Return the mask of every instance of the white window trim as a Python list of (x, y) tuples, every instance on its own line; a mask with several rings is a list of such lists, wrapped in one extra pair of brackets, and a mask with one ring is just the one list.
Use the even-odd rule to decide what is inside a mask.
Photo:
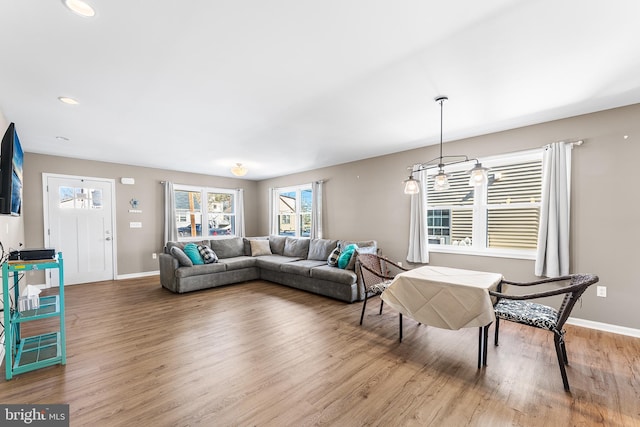
[[(274, 188), (272, 205), (273, 209), (272, 215), (277, 224), (279, 213), (279, 199), (281, 193), (291, 192), (295, 192), (297, 197), (296, 212), (290, 215), (294, 218), (295, 232), (295, 237), (302, 237), (301, 234), (300, 225), (297, 217), (302, 214), (301, 207), (301, 192), (304, 190), (309, 190), (313, 192), (313, 185), (310, 183), (306, 184), (303, 184), (291, 186)], [(276, 227), (276, 234), (278, 231)], [(313, 193), (311, 197), (314, 197)]]
[[(428, 245), (429, 252), (436, 253), (455, 254), (477, 256), (528, 260), (535, 260), (537, 250), (533, 249), (513, 249), (493, 248), (479, 247), (480, 242), (486, 247), (486, 242), (484, 237), (477, 241), (474, 233), (473, 240), (473, 246), (438, 245), (432, 244)], [(539, 159), (542, 154), (542, 148), (513, 153), (497, 155), (478, 159), (484, 167), (489, 168), (504, 164), (504, 160), (507, 158), (514, 163), (530, 161)], [(494, 204), (489, 206), (494, 207), (512, 209), (539, 206), (539, 204), (525, 203), (517, 203), (512, 204)], [(473, 221), (476, 222), (476, 210), (482, 207), (486, 217), (487, 205), (483, 202), (477, 204), (475, 196), (473, 205), (474, 217)], [(471, 163), (464, 163), (447, 169), (446, 172), (451, 172), (464, 170), (468, 170)], [(427, 171), (428, 176), (438, 174), (438, 170), (434, 168)], [(466, 207), (456, 207), (462, 209), (469, 209)]]
[[(214, 187), (207, 187), (179, 184), (174, 184), (174, 191), (181, 191), (200, 192), (201, 194), (202, 200), (206, 200), (207, 193), (217, 193), (232, 194), (234, 203), (234, 215), (237, 219), (237, 190)], [(178, 241), (183, 242), (193, 242), (205, 240), (214, 240), (227, 238), (237, 236), (237, 234), (232, 234), (230, 235), (204, 235), (192, 237), (182, 237), (178, 236)], [(200, 211), (203, 219), (207, 217), (206, 204), (202, 202)]]

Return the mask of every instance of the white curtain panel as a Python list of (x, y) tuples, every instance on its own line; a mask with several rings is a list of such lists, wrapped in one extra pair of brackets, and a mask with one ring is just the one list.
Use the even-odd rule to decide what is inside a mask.
[(275, 214), (276, 204), (276, 188), (269, 188), (269, 235), (277, 235), (277, 215)]
[(175, 212), (175, 196), (173, 182), (165, 181), (164, 184), (164, 245), (171, 241), (178, 241), (178, 236)]
[(245, 218), (244, 211), (244, 189), (237, 189), (236, 192), (237, 201), (236, 202), (236, 228), (235, 233), (236, 231), (236, 236), (241, 237), (245, 237), (245, 223), (244, 216)]
[(323, 207), (322, 203), (323, 193), (322, 195), (323, 187), (323, 181), (315, 181), (312, 185), (312, 211), (311, 238), (321, 239), (323, 235), (322, 219), (322, 215)]
[(427, 176), (425, 171), (421, 171), (413, 175), (418, 181), (420, 192), (411, 196), (410, 219), (410, 225), (409, 246), (408, 250), (407, 261), (415, 263), (429, 263), (428, 240), (427, 217)]
[(570, 220), (570, 186), (571, 164), (571, 150), (573, 144), (562, 142), (557, 142), (545, 147), (543, 158), (542, 195), (536, 259), (534, 272), (536, 276), (556, 277), (569, 274), (569, 242)]

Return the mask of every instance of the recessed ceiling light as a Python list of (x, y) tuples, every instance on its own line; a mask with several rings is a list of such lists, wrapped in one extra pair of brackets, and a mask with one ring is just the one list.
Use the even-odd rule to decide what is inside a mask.
[(62, 0), (65, 6), (72, 11), (77, 14), (84, 17), (91, 17), (95, 16), (95, 10), (87, 3), (81, 0)]
[(73, 98), (60, 96), (58, 99), (59, 101), (69, 105), (77, 105), (80, 103), (75, 99)]
[(60, 141), (69, 141), (69, 138), (62, 136), (56, 136), (55, 138)]

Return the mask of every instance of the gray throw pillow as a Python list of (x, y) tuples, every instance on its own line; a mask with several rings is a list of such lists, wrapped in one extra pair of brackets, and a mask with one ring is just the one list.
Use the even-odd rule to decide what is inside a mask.
[(173, 255), (178, 261), (181, 266), (193, 266), (193, 264), (189, 257), (188, 257), (182, 249), (176, 246), (172, 246), (170, 250), (171, 255)]

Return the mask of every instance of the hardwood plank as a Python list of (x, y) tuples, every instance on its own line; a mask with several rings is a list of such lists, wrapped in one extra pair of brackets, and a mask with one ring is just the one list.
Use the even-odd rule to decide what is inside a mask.
[[(477, 328), (452, 331), (419, 325), (407, 318), (402, 343), (398, 342), (397, 314), (387, 307), (381, 317), (377, 313), (377, 301), (372, 301), (362, 326), (358, 326), (361, 304), (348, 304), (267, 282), (257, 281), (181, 295), (173, 294), (161, 288), (157, 277), (67, 286), (67, 364), (18, 375), (11, 381), (0, 380), (0, 403), (70, 403), (71, 426), (191, 425), (252, 425), (269, 426), (302, 425), (459, 426), (528, 426), (567, 425), (640, 426), (640, 339), (567, 325), (568, 373), (572, 393), (564, 392), (550, 333), (505, 322), (501, 326), (501, 346), (488, 346), (488, 368), (477, 370)], [(46, 321), (23, 325), (24, 333), (37, 333), (47, 329)]]

